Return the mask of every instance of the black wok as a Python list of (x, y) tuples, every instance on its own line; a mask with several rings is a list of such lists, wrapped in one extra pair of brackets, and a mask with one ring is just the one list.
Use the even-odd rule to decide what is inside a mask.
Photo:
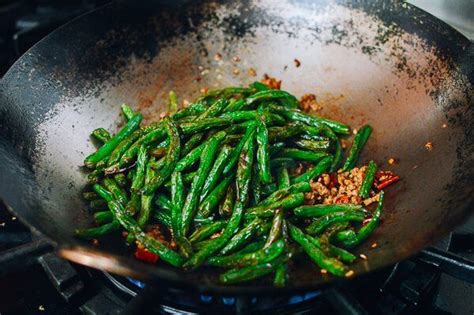
[[(200, 88), (247, 84), (267, 73), (283, 80), (283, 88), (299, 96), (309, 92), (318, 94), (323, 114), (350, 123), (353, 128), (370, 121), (375, 131), (361, 160), (372, 158), (401, 175), (403, 181), (388, 190), (383, 224), (371, 239), (357, 250), (370, 258), (354, 266), (357, 275), (394, 263), (415, 253), (452, 229), (468, 215), (473, 200), (474, 154), (472, 85), (473, 81), (472, 47), (465, 38), (435, 18), (407, 4), (369, 1), (346, 2), (272, 1), (230, 1), (178, 4), (169, 3), (139, 8), (121, 4), (108, 5), (78, 19), (54, 32), (27, 52), (2, 79), (0, 90), (0, 196), (24, 222), (41, 233), (56, 246), (58, 255), (76, 262), (151, 281), (221, 292), (264, 292), (272, 289), (268, 282), (223, 288), (216, 283), (216, 270), (202, 270), (187, 273), (164, 265), (152, 266), (134, 260), (117, 248), (94, 247), (73, 237), (73, 229), (90, 225), (91, 217), (81, 199), (81, 193), (86, 184), (82, 164), (83, 158), (94, 149), (88, 137), (93, 128), (101, 126), (114, 130), (120, 122), (118, 103), (127, 102), (145, 113), (148, 120), (156, 119), (160, 113), (165, 95), (172, 87), (181, 97), (190, 99), (199, 93)], [(322, 277), (310, 262), (292, 270), (290, 288), (313, 288), (335, 280), (330, 277)], [(392, 157), (398, 161), (393, 167), (384, 163)], [(256, 70), (257, 78), (248, 75), (250, 67)], [(214, 60), (215, 53), (222, 54), (222, 61)], [(429, 141), (434, 145), (431, 151), (424, 146)], [(379, 245), (374, 249), (369, 248), (373, 242)], [(241, 61), (233, 61), (233, 56), (239, 56)], [(294, 58), (302, 63), (296, 68)]]

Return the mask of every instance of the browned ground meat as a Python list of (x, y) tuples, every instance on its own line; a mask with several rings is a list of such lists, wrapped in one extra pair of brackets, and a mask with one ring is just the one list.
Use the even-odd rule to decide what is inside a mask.
[[(171, 249), (177, 249), (177, 244), (173, 241), (175, 240), (169, 240), (171, 239), (170, 235), (164, 235), (168, 233), (163, 233), (162, 228), (159, 224), (156, 224), (152, 225), (148, 225), (146, 228), (146, 233), (147, 235), (152, 237), (167, 247)], [(144, 248), (142, 244), (138, 242), (137, 243), (137, 247), (140, 248)]]
[(306, 204), (323, 204), (346, 203), (361, 204), (368, 205), (378, 200), (378, 195), (373, 194), (373, 196), (364, 200), (359, 197), (359, 190), (364, 178), (366, 166), (359, 168), (355, 168), (349, 171), (345, 172), (340, 171), (336, 174), (322, 174), (317, 181), (312, 181), (311, 184), (312, 191), (305, 194)]
[(282, 81), (277, 79), (273, 77), (271, 77), (266, 74), (264, 74), (264, 78), (261, 81), (261, 82), (269, 87), (269, 88), (274, 89), (280, 89)]
[(314, 94), (306, 94), (302, 96), (300, 100), (300, 107), (303, 111), (307, 112), (312, 111), (317, 111), (321, 110), (322, 107), (317, 103), (316, 95)]

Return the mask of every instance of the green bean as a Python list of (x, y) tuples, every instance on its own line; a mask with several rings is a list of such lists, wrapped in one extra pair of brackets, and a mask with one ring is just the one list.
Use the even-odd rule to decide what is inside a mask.
[(126, 230), (131, 234), (149, 251), (157, 255), (164, 261), (176, 267), (183, 265), (184, 259), (180, 255), (166, 247), (166, 246), (158, 241), (152, 237), (143, 232), (133, 217), (127, 214), (121, 204), (113, 200), (114, 201), (109, 202), (109, 209), (113, 212), (115, 217)]
[[(330, 255), (346, 263), (350, 263), (354, 262), (357, 258), (356, 256), (349, 252), (343, 249), (333, 245), (329, 244), (327, 244)], [(321, 249), (321, 241), (317, 238), (313, 237), (309, 235), (306, 235), (306, 237), (312, 244)]]
[(307, 192), (311, 191), (311, 185), (307, 182), (300, 182), (302, 183), (298, 183), (290, 185), (284, 188), (282, 188), (276, 191), (269, 196), (258, 205), (259, 206), (266, 206), (272, 204), (289, 195), (302, 192)]
[[(190, 172), (183, 175), (182, 176), (183, 184), (187, 185), (191, 184), (195, 176), (197, 175), (196, 172)], [(171, 181), (167, 181), (165, 184), (166, 189), (171, 187)], [(177, 169), (174, 170), (177, 171)]]
[(98, 140), (102, 145), (111, 139), (111, 135), (110, 134), (106, 129), (102, 128), (96, 128), (91, 134), (94, 138)]
[(154, 212), (154, 218), (160, 223), (170, 229), (172, 229), (172, 221), (171, 217), (168, 213), (161, 211), (156, 211), (158, 212)]
[(115, 174), (114, 177), (115, 180), (120, 187), (125, 188), (127, 185), (127, 179), (125, 174), (123, 173), (117, 173), (119, 174)]
[(131, 118), (127, 123), (117, 134), (106, 143), (102, 146), (94, 153), (90, 155), (84, 160), (84, 164), (89, 168), (94, 168), (96, 164), (111, 154), (112, 151), (116, 148), (118, 144), (131, 134), (138, 128), (140, 123), (142, 119), (142, 114), (138, 114)]
[(223, 111), (227, 106), (229, 102), (227, 100), (223, 99), (219, 99), (211, 105), (204, 113), (200, 114), (196, 121), (199, 121), (204, 119), (207, 118), (215, 117)]
[(257, 91), (261, 91), (270, 90), (270, 88), (266, 85), (258, 81), (256, 81), (251, 84), (250, 83), (250, 87), (256, 89)]
[(356, 238), (348, 239), (350, 240), (342, 243), (348, 248), (351, 248), (361, 243), (369, 237), (373, 232), (378, 225), (381, 217), (384, 201), (384, 192), (382, 191), (380, 192), (379, 201), (377, 207), (372, 216), (371, 220), (366, 224), (358, 231), (356, 233)]
[(274, 284), (274, 286), (279, 287), (283, 287), (287, 284), (288, 280), (288, 266), (286, 262), (284, 262), (277, 266), (277, 267), (275, 271)]
[(148, 154), (156, 158), (160, 158), (166, 155), (167, 149), (167, 147), (155, 147), (157, 148), (152, 148), (148, 150)]
[(296, 162), (294, 159), (290, 158), (272, 158), (274, 159), (270, 160), (270, 167), (271, 169), (284, 167), (287, 168), (292, 168), (296, 167)]
[(130, 200), (128, 202), (126, 206), (126, 211), (131, 215), (133, 215), (137, 213), (141, 207), (141, 196), (137, 193), (132, 191), (130, 196)]
[(92, 185), (97, 183), (104, 178), (104, 172), (108, 158), (105, 158), (105, 159), (101, 161), (96, 164), (96, 169), (95, 169), (88, 174), (87, 179), (90, 184), (92, 184)]
[(268, 248), (272, 244), (280, 237), (282, 229), (282, 223), (284, 219), (284, 213), (283, 209), (277, 209), (275, 212), (272, 222), (271, 228), (268, 236), (267, 241), (264, 246), (264, 248)]
[(262, 189), (262, 194), (264, 195), (268, 195), (276, 191), (278, 188), (276, 183), (271, 183), (271, 184), (263, 186)]
[[(119, 229), (119, 223), (114, 218), (112, 222), (99, 227), (87, 229), (80, 229), (75, 231), (75, 235), (79, 237), (86, 238), (93, 238), (102, 236), (110, 233)], [(114, 197), (113, 194), (99, 184), (95, 184), (93, 187), (94, 192), (102, 198), (107, 202), (112, 202)]]
[(306, 232), (311, 235), (315, 235), (323, 232), (327, 228), (333, 224), (341, 222), (352, 221), (358, 222), (362, 222), (365, 218), (365, 213), (361, 211), (348, 211), (346, 212), (338, 212), (329, 214), (319, 218), (314, 221), (306, 228)]
[[(140, 227), (144, 227), (148, 222), (151, 215), (152, 209), (152, 202), (154, 197), (154, 193), (150, 194), (141, 194), (140, 206), (141, 204), (140, 210), (137, 221)], [(145, 173), (144, 186), (148, 185), (152, 181), (156, 178), (156, 173), (151, 166), (153, 159), (150, 159), (147, 164)]]
[(283, 240), (279, 240), (267, 248), (264, 248), (252, 253), (240, 254), (236, 254), (228, 256), (213, 257), (209, 258), (206, 264), (208, 265), (222, 267), (233, 268), (238, 267), (253, 266), (269, 262), (273, 260), (282, 254), (285, 248), (285, 244)]
[(129, 148), (142, 134), (142, 130), (136, 130), (130, 135), (118, 144), (117, 146), (111, 153), (107, 165), (109, 166), (105, 170), (105, 174), (111, 174), (115, 173), (119, 171), (118, 165), (120, 160), (122, 156)]
[(96, 211), (98, 210), (102, 210), (107, 209), (107, 204), (104, 200), (98, 199), (100, 200), (94, 200), (89, 203), (90, 208)]
[(184, 157), (194, 149), (202, 140), (204, 136), (204, 133), (194, 133), (189, 139), (184, 145), (184, 146), (181, 151), (181, 157)]
[(192, 182), (190, 190), (186, 198), (182, 213), (183, 215), (182, 222), (183, 236), (187, 235), (191, 222), (198, 208), (198, 203), (200, 195), (206, 179), (210, 171), (217, 151), (220, 144), (226, 135), (222, 130), (210, 138), (201, 154), (199, 167), (197, 173), (197, 175)]
[(274, 210), (278, 208), (287, 209), (291, 209), (300, 205), (304, 202), (304, 193), (295, 193), (289, 195), (270, 204), (263, 205), (259, 205), (255, 207), (247, 209), (246, 214), (246, 218), (251, 217), (267, 217), (269, 212), (273, 214), (269, 215), (273, 217)]
[(257, 120), (256, 138), (258, 146), (257, 152), (258, 172), (259, 178), (261, 183), (266, 184), (270, 183), (272, 179), (271, 174), (270, 167), (270, 163), (269, 146), (268, 131), (264, 120), (265, 115), (259, 112), (259, 116)]
[(135, 117), (135, 112), (133, 110), (129, 105), (124, 103), (124, 104), (121, 105), (121, 109), (124, 116), (127, 121), (133, 118), (134, 115)]
[[(158, 195), (157, 193), (155, 200), (155, 204), (161, 209), (168, 211), (172, 211), (172, 210), (174, 207), (174, 201), (172, 201), (165, 195), (161, 193), (159, 193)], [(182, 208), (182, 203), (181, 206)]]
[(372, 132), (372, 127), (368, 125), (365, 125), (359, 129), (355, 137), (351, 148), (349, 154), (343, 167), (343, 171), (347, 171), (353, 168), (357, 162), (359, 155), (368, 139)]
[[(254, 252), (259, 250), (262, 249), (266, 241), (266, 239), (264, 235), (263, 238), (260, 239), (249, 244), (245, 246), (241, 249), (235, 252), (233, 255), (241, 254), (245, 254)], [(217, 257), (221, 257), (223, 256), (219, 256)]]
[(126, 193), (117, 183), (114, 179), (110, 178), (104, 178), (103, 183), (107, 190), (109, 190), (117, 201), (121, 203), (122, 205), (126, 205), (128, 201), (128, 198)]
[[(335, 234), (344, 229), (348, 226), (347, 222), (343, 223), (335, 224), (330, 227), (326, 231), (319, 239), (312, 238), (314, 240), (313, 244), (320, 248), (328, 255), (333, 256), (337, 258), (343, 262), (351, 263), (358, 258), (351, 253), (343, 249), (330, 244), (330, 239), (332, 239)], [(311, 237), (307, 236), (310, 240), (311, 242)]]
[(293, 183), (306, 182), (308, 182), (324, 173), (330, 166), (332, 162), (332, 157), (328, 156), (319, 161), (317, 165), (304, 173), (293, 179)]
[(330, 148), (330, 141), (328, 140), (321, 140), (317, 141), (311, 140), (302, 140), (295, 141), (295, 144), (299, 147), (306, 150), (315, 151), (317, 152), (322, 151), (327, 152)]
[(279, 190), (289, 187), (291, 183), (288, 171), (288, 169), (284, 167), (280, 168), (279, 167), (277, 174), (277, 180)]
[(258, 117), (257, 111), (253, 110), (248, 110), (250, 111), (229, 111), (224, 113), (219, 117), (223, 118), (230, 119), (235, 123), (252, 120), (254, 120)]
[(225, 226), (226, 226), (227, 222), (222, 220), (220, 221), (214, 221), (214, 222), (210, 224), (204, 225), (194, 231), (189, 238), (189, 241), (193, 243), (198, 242), (204, 240), (208, 238), (217, 232), (221, 231)]
[(178, 120), (189, 116), (193, 116), (198, 115), (204, 112), (205, 112), (208, 107), (204, 104), (200, 102), (196, 102), (191, 104), (187, 107), (180, 110), (171, 117), (175, 120)]
[(225, 110), (225, 112), (230, 112), (239, 111), (245, 106), (245, 102), (244, 99), (240, 99), (236, 100), (237, 99), (232, 99), (229, 103), (229, 104)]
[(221, 203), (219, 207), (219, 215), (222, 217), (230, 217), (235, 203), (235, 187), (233, 183), (231, 183), (227, 189), (226, 194), (223, 201)]
[(228, 159), (232, 151), (231, 147), (227, 145), (224, 145), (218, 155), (209, 173), (208, 177), (207, 177), (203, 186), (202, 191), (200, 198), (200, 201), (203, 201), (204, 199), (211, 191), (215, 187), (219, 180)]
[(99, 197), (95, 192), (91, 191), (87, 192), (84, 192), (82, 196), (83, 196), (83, 199), (90, 201), (95, 200)]
[(227, 189), (233, 180), (233, 176), (228, 176), (221, 181), (201, 203), (199, 206), (198, 211), (199, 216), (204, 217), (209, 217), (216, 209), (220, 202), (224, 197), (226, 193)]
[(212, 117), (210, 118), (205, 118), (199, 121), (189, 122), (184, 123), (180, 124), (181, 129), (184, 135), (189, 135), (200, 132), (215, 128), (223, 127), (227, 126), (232, 123), (232, 120), (225, 118), (220, 118)]
[(133, 181), (133, 176), (134, 178), (135, 172), (136, 170), (132, 168), (132, 169), (129, 170), (126, 174), (127, 180), (131, 181), (129, 182)]
[(321, 134), (325, 137), (330, 139), (335, 145), (334, 155), (332, 163), (330, 169), (331, 172), (336, 172), (339, 168), (342, 158), (342, 149), (341, 144), (337, 136), (330, 128), (323, 126), (317, 128), (312, 126), (307, 126), (305, 129), (307, 135), (314, 139), (321, 139)]
[(228, 271), (220, 275), (219, 279), (221, 283), (227, 284), (231, 284), (243, 282), (258, 278), (266, 275), (271, 273), (283, 262), (284, 262), (290, 258), (284, 257), (280, 257), (269, 262), (257, 265), (240, 268), (235, 268)]
[(171, 212), (171, 222), (172, 232), (174, 239), (178, 245), (181, 253), (186, 257), (189, 257), (192, 253), (192, 247), (189, 241), (184, 237), (182, 227), (182, 211), (184, 204), (184, 186), (182, 178), (181, 173), (177, 172), (173, 172), (171, 179), (171, 195), (172, 199), (169, 205)]
[(109, 191), (100, 185), (99, 184), (95, 184), (93, 187), (94, 191), (102, 198), (107, 202), (109, 202), (113, 200), (114, 199), (114, 195)]
[(75, 230), (75, 235), (78, 237), (88, 239), (97, 238), (109, 234), (118, 230), (120, 226), (118, 222), (116, 221), (111, 221), (113, 222), (102, 225), (98, 227), (86, 229), (79, 229)]
[(350, 131), (348, 126), (339, 122), (324, 118), (313, 115), (309, 115), (300, 111), (296, 109), (289, 109), (276, 106), (272, 106), (272, 109), (283, 116), (294, 121), (298, 121), (314, 127), (318, 128), (322, 126), (326, 126), (335, 132), (341, 134), (349, 134)]
[(228, 159), (228, 162), (224, 168), (223, 173), (224, 175), (228, 175), (237, 163), (238, 161), (244, 146), (249, 140), (249, 139), (253, 139), (256, 128), (256, 124), (251, 124), (251, 125), (247, 127), (246, 132), (244, 136), (237, 146), (234, 149), (230, 155)]
[(306, 237), (304, 233), (299, 229), (293, 225), (289, 223), (289, 229), (291, 238), (303, 248), (303, 249), (312, 260), (316, 264), (320, 267), (326, 270), (332, 274), (339, 276), (344, 276), (346, 272), (346, 268), (343, 263), (336, 259), (328, 257)]
[(240, 87), (229, 87), (227, 88), (221, 89), (210, 91), (209, 91), (203, 96), (198, 99), (199, 100), (203, 101), (207, 99), (212, 99), (218, 97), (226, 98), (230, 97), (234, 95), (241, 94), (245, 95), (252, 92), (252, 90), (248, 88)]
[(294, 214), (299, 217), (319, 217), (338, 212), (359, 211), (363, 210), (363, 207), (361, 205), (353, 204), (317, 204), (315, 205), (307, 205), (298, 207), (293, 210)]
[(230, 219), (222, 234), (204, 247), (190, 258), (183, 266), (186, 268), (195, 268), (203, 264), (207, 258), (225, 246), (235, 233), (241, 222), (246, 205), (248, 201), (249, 187), (251, 178), (252, 168), (254, 157), (254, 137), (252, 136), (247, 140), (242, 149), (238, 163), (236, 179), (237, 193), (237, 200)]
[(281, 116), (277, 114), (269, 112), (265, 109), (266, 116), (265, 117), (265, 121), (267, 124), (268, 125), (285, 125), (286, 123), (286, 119)]
[(287, 108), (297, 108), (298, 106), (298, 100), (292, 95), (285, 91), (281, 90), (264, 90), (256, 93), (247, 98), (246, 101), (247, 106), (259, 101), (265, 101), (279, 99), (283, 99), (286, 101), (285, 104)]
[(251, 183), (252, 190), (249, 202), (249, 206), (256, 206), (260, 201), (262, 197), (261, 189), (262, 187), (259, 176), (255, 175), (259, 173), (258, 164), (259, 163), (255, 163), (253, 167), (253, 174), (256, 176), (252, 176)]
[(148, 162), (148, 157), (147, 150), (145, 146), (141, 146), (138, 155), (135, 167), (135, 174), (132, 181), (131, 189), (132, 193), (135, 192), (139, 192), (142, 188), (144, 183), (146, 166)]
[(278, 142), (270, 145), (269, 151), (270, 155), (275, 155), (279, 152), (286, 147), (286, 143), (282, 142)]
[(223, 144), (228, 145), (234, 145), (236, 144), (242, 139), (243, 135), (241, 134), (233, 134), (229, 135), (224, 139)]
[(169, 107), (168, 109), (169, 113), (173, 115), (174, 114), (178, 111), (178, 103), (177, 96), (175, 92), (171, 90), (169, 93)]
[(284, 141), (288, 139), (296, 136), (304, 132), (304, 125), (297, 123), (291, 123), (284, 126), (274, 127), (269, 127), (268, 129), (269, 135), (269, 139), (270, 143), (272, 143), (280, 141)]
[(163, 127), (163, 123), (161, 122), (154, 127), (149, 129), (151, 130), (144, 131), (144, 134), (128, 148), (128, 149), (122, 156), (118, 164), (110, 167), (120, 168), (131, 163), (134, 159), (137, 154), (138, 154), (139, 148), (143, 145), (147, 146), (151, 143), (165, 139), (166, 133)]
[(373, 185), (374, 177), (375, 179), (375, 174), (377, 170), (377, 166), (375, 162), (371, 160), (368, 164), (362, 184), (359, 190), (359, 196), (364, 199), (368, 198), (369, 196), (370, 191)]
[(182, 176), (180, 172), (172, 172), (171, 181), (171, 195), (172, 209), (171, 207), (172, 213), (171, 220), (172, 232), (174, 237), (177, 242), (181, 241), (182, 235), (181, 231), (182, 221), (182, 208), (184, 204), (184, 186)]
[(195, 148), (178, 162), (176, 166), (176, 170), (179, 171), (183, 171), (193, 164), (198, 161), (207, 143), (207, 141), (205, 142)]
[(165, 162), (162, 168), (158, 171), (156, 175), (150, 183), (144, 185), (143, 192), (146, 195), (150, 195), (164, 183), (168, 177), (170, 177), (178, 162), (180, 154), (180, 138), (177, 126), (171, 119), (166, 118), (164, 119), (166, 131), (168, 134), (170, 139), (170, 145), (168, 149), (168, 152), (165, 158)]
[(251, 239), (257, 235), (262, 231), (262, 226), (263, 222), (260, 218), (255, 218), (255, 219), (234, 235), (228, 242), (220, 251), (220, 255), (225, 255), (239, 249)]
[(328, 156), (328, 154), (324, 152), (303, 151), (303, 150), (296, 149), (290, 148), (286, 148), (288, 149), (284, 149), (278, 153), (279, 158), (280, 157), (287, 158), (291, 158), (299, 160), (314, 162), (316, 162), (322, 159), (323, 158)]
[(356, 232), (352, 229), (346, 229), (348, 230), (341, 231), (334, 235), (332, 240), (330, 241), (335, 241), (335, 242), (344, 246), (345, 247), (349, 247), (350, 243), (355, 243), (357, 240), (357, 236)]
[(94, 213), (94, 219), (97, 224), (100, 225), (107, 223), (110, 223), (113, 219), (113, 214), (109, 211), (100, 211), (102, 212), (98, 212)]
[(331, 163), (330, 171), (333, 172), (339, 171), (338, 170), (342, 160), (343, 154), (342, 147), (339, 140), (336, 140), (336, 147), (332, 164)]

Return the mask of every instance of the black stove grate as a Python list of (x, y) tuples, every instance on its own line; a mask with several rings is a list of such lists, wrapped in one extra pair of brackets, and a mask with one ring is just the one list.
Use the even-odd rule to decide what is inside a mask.
[[(29, 238), (22, 236), (26, 243), (4, 250), (0, 253), (0, 282), (6, 287), (0, 290), (20, 292), (19, 297), (4, 299), (0, 298), (0, 312), (4, 314), (21, 312), (32, 314), (42, 310), (46, 312), (57, 313), (67, 312), (71, 314), (79, 313), (92, 314), (115, 313), (128, 314), (145, 313), (168, 314), (205, 314), (222, 312), (240, 314), (311, 314), (315, 312), (338, 314), (416, 314), (423, 312), (444, 314), (452, 312), (456, 313), (463, 308), (468, 312), (474, 310), (466, 301), (473, 298), (474, 262), (451, 251), (444, 251), (437, 248), (430, 248), (421, 252), (417, 256), (399, 263), (393, 267), (370, 274), (346, 285), (335, 286), (323, 291), (313, 291), (295, 295), (272, 297), (216, 296), (187, 292), (174, 288), (150, 286), (134, 279), (122, 277), (76, 265), (59, 258), (52, 253), (53, 248), (48, 242), (34, 236)], [(0, 212), (6, 233), (0, 233), (0, 248), (11, 242), (13, 230), (18, 230), (21, 235), (26, 233), (24, 227), (8, 218), (6, 210), (0, 205)], [(443, 242), (447, 249), (466, 250), (468, 255), (472, 249), (472, 234), (461, 233), (463, 241), (468, 247), (461, 247), (459, 242)], [(446, 277), (462, 289), (457, 295), (446, 290), (442, 283)], [(456, 305), (447, 301), (454, 296), (460, 304)], [(448, 240), (454, 240), (459, 236), (456, 232)], [(25, 288), (25, 283), (36, 284), (29, 288)], [(33, 277), (28, 282), (24, 278)]]

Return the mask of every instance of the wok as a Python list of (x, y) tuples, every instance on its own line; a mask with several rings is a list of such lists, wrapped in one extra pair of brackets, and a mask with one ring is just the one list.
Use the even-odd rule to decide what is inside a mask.
[[(473, 137), (474, 115), (472, 96), (473, 70), (472, 48), (467, 40), (447, 25), (410, 5), (397, 2), (360, 1), (354, 2), (264, 1), (168, 2), (139, 7), (121, 3), (113, 3), (81, 17), (55, 31), (36, 45), (15, 63), (2, 80), (0, 91), (0, 195), (18, 217), (49, 240), (56, 248), (58, 254), (72, 261), (153, 282), (221, 293), (268, 292), (275, 289), (266, 281), (238, 286), (220, 286), (216, 280), (217, 273), (214, 269), (185, 272), (163, 265), (154, 266), (136, 261), (118, 247), (94, 246), (73, 237), (73, 229), (89, 226), (93, 220), (80, 196), (86, 184), (82, 159), (95, 149), (89, 138), (90, 132), (99, 125), (115, 131), (120, 123), (119, 104), (125, 102), (142, 111), (148, 121), (157, 119), (165, 103), (165, 96), (171, 88), (183, 99), (193, 99), (202, 87), (216, 88), (231, 85), (246, 85), (267, 73), (283, 80), (283, 88), (299, 96), (309, 92), (316, 93), (324, 115), (347, 122), (355, 129), (367, 122), (374, 126), (374, 133), (361, 159), (372, 158), (401, 176), (401, 182), (388, 189), (383, 223), (370, 240), (356, 250), (370, 258), (354, 265), (356, 276), (390, 264), (410, 256), (451, 230), (467, 216), (473, 201), (474, 155)], [(291, 283), (287, 289), (314, 288), (335, 281), (331, 276), (321, 276), (312, 263), (298, 263), (291, 274)], [(398, 162), (391, 167), (385, 163), (391, 157)], [(434, 145), (431, 151), (424, 147), (429, 141)], [(251, 67), (256, 71), (257, 77), (250, 76)], [(302, 63), (297, 68), (294, 59)]]

